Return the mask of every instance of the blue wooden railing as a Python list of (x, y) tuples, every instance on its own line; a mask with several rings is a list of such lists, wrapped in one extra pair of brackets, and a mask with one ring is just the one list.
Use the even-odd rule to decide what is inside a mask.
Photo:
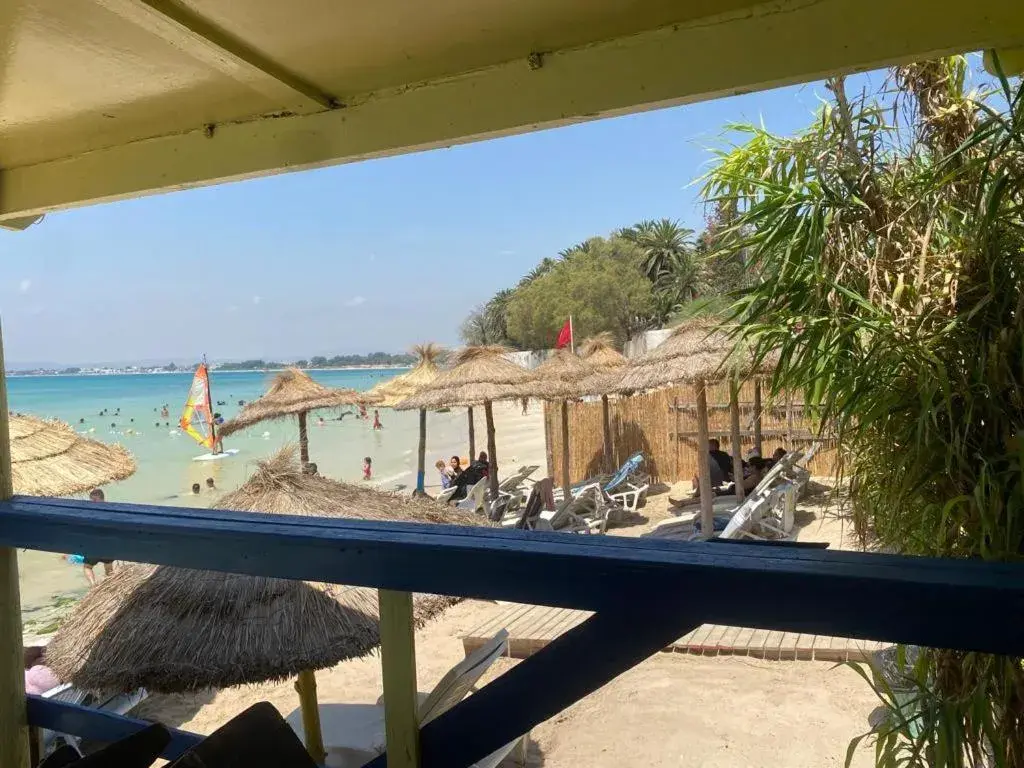
[[(732, 543), (679, 543), (645, 539), (279, 516), (234, 512), (17, 497), (0, 505), (0, 544), (55, 552), (100, 551), (116, 559), (270, 576), (594, 610), (596, 614), (421, 729), (422, 766), (466, 766), (539, 724), (703, 622), (1020, 655), (1024, 654), (1024, 567), (1003, 564)], [(103, 738), (137, 726), (137, 721), (74, 711), (66, 705), (31, 700), (30, 722), (79, 735)], [(179, 734), (175, 748), (190, 744), (188, 734)], [(370, 764), (385, 766), (385, 755)]]

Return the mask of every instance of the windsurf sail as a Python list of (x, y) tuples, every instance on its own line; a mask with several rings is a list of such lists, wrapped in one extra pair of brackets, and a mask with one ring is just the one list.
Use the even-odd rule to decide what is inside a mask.
[(208, 368), (204, 362), (199, 365), (195, 373), (180, 421), (180, 428), (200, 444), (213, 451), (217, 443), (216, 430), (213, 418)]

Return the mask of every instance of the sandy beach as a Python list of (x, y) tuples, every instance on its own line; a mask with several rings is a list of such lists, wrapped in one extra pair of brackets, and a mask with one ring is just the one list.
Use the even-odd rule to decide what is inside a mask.
[[(852, 669), (830, 663), (807, 661), (772, 661), (740, 656), (703, 656), (665, 652), (652, 657), (532, 731), (528, 765), (567, 768), (583, 765), (610, 768), (626, 765), (723, 767), (728, 766), (800, 767), (843, 766), (849, 740), (867, 730), (867, 717), (878, 701)], [(291, 681), (187, 695), (152, 696), (136, 714), (199, 733), (208, 733), (256, 701), (269, 701), (286, 716), (299, 706)], [(468, 600), (452, 607), (417, 633), (417, 672), (420, 691), (429, 691), (452, 665), (464, 658), (462, 636), (505, 608), (496, 603)], [(377, 654), (316, 673), (320, 702), (374, 703), (382, 691), (380, 660)], [(820, 494), (800, 503), (797, 517), (802, 540), (828, 541), (832, 547), (857, 548), (844, 520), (827, 511), (827, 495)], [(638, 535), (668, 514), (667, 493), (652, 496), (635, 525), (610, 531), (608, 535)], [(531, 417), (522, 417), (516, 409), (504, 408), (499, 419), (509, 435), (519, 426), (530, 441), (536, 440), (530, 428)], [(541, 458), (543, 439), (527, 443), (509, 451), (522, 461)], [(854, 766), (872, 765), (871, 749), (865, 746), (855, 755)], [(518, 660), (501, 659), (485, 680), (511, 668)]]
[[(873, 694), (851, 669), (817, 661), (770, 661), (740, 656), (713, 657), (673, 653), (657, 654), (532, 731), (528, 765), (557, 768), (584, 765), (605, 768), (624, 765), (673, 766), (842, 766), (848, 742), (867, 728), (866, 718), (876, 703)], [(299, 706), (292, 679), (278, 683), (182, 695), (153, 695), (133, 714), (200, 733), (209, 733), (252, 704), (266, 699), (286, 716)], [(21, 555), (26, 643), (46, 638), (86, 586), (81, 574), (50, 553), (26, 552)], [(464, 657), (462, 636), (505, 609), (496, 603), (468, 600), (454, 606), (417, 632), (417, 671), (420, 690), (429, 691), (449, 668)], [(546, 463), (542, 405), (534, 401), (524, 416), (519, 402), (494, 405), (500, 474), (509, 475), (525, 464), (537, 464), (542, 477)], [(374, 703), (381, 692), (380, 658), (376, 654), (317, 672), (320, 702)], [(431, 415), (428, 429), (427, 486), (436, 486), (435, 460), (468, 453), (466, 412), (460, 409)], [(383, 413), (388, 433), (355, 433), (400, 473), (407, 473), (414, 461), (415, 434), (403, 426), (414, 414)], [(825, 494), (801, 502), (797, 517), (802, 539), (825, 540), (838, 549), (857, 547), (841, 519), (825, 511)], [(659, 487), (628, 526), (612, 529), (608, 535), (638, 536), (669, 515), (667, 488)], [(340, 468), (324, 438), (332, 433), (312, 428), (311, 441), (323, 468)], [(476, 451), (486, 450), (486, 432), (482, 408), (475, 412)], [(489, 673), (492, 678), (519, 661), (502, 658)], [(853, 764), (870, 765), (870, 752), (862, 749)], [(381, 487), (392, 487), (395, 473), (376, 480)], [(206, 505), (217, 498), (204, 496), (191, 502)]]

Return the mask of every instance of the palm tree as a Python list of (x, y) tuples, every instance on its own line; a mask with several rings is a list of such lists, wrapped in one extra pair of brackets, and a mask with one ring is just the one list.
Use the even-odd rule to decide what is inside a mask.
[(658, 220), (645, 220), (619, 231), (617, 235), (635, 243), (644, 251), (643, 270), (652, 283), (657, 283), (659, 279), (681, 267), (689, 268), (687, 257), (694, 253), (694, 230), (681, 226), (678, 220), (663, 218)]
[[(966, 93), (967, 60), (956, 58), (904, 66), (893, 71), (890, 91), (849, 101), (842, 77), (827, 82), (832, 95), (811, 127), (793, 137), (774, 135), (757, 126), (743, 126), (747, 141), (721, 154), (703, 189), (708, 201), (738, 201), (737, 216), (724, 231), (739, 240), (727, 248), (745, 247), (758, 281), (733, 304), (733, 316), (758, 355), (779, 355), (772, 390), (804, 390), (806, 402), (842, 441), (841, 471), (848, 474), (854, 525), (884, 546), (907, 554), (1019, 561), (1024, 550), (1024, 517), (1020, 513), (1024, 416), (1024, 225), (1024, 87), (1000, 78), (1001, 89), (991, 98)], [(912, 670), (915, 703), (892, 706), (888, 684), (874, 683), (890, 709), (887, 725), (874, 732), (877, 764), (908, 766), (1016, 765), (1024, 762), (1024, 669), (1019, 658), (922, 648)]]

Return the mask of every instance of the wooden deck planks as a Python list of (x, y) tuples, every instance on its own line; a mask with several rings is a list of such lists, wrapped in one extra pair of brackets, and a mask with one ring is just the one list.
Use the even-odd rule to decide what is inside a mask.
[[(666, 647), (664, 651), (708, 655), (743, 655), (770, 660), (812, 660), (833, 662), (864, 661), (873, 653), (885, 647), (887, 643), (807, 634), (708, 624), (699, 627)], [(472, 653), (503, 627), (509, 631), (509, 652), (513, 658), (527, 658), (570, 629), (585, 621), (592, 613), (587, 611), (512, 603), (491, 615), (479, 626), (469, 631), (462, 637), (465, 654)]]

